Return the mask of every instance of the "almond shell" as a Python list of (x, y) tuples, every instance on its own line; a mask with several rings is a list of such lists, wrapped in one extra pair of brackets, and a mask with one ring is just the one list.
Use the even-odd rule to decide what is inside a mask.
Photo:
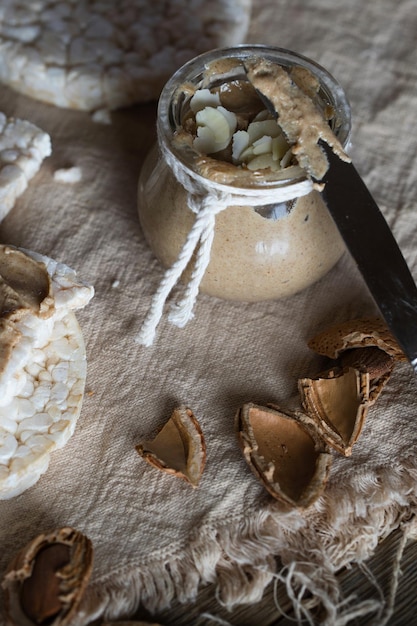
[(309, 347), (317, 353), (324, 356), (334, 359), (338, 358), (343, 352), (349, 349), (373, 346), (380, 348), (396, 360), (403, 361), (407, 360), (405, 355), (398, 344), (384, 321), (378, 317), (370, 317), (345, 321), (331, 327), (313, 337), (308, 343)]
[(298, 381), (298, 385), (303, 409), (315, 422), (319, 435), (332, 447), (345, 456), (350, 456), (353, 446), (357, 441), (364, 425), (370, 403), (369, 398), (369, 373), (360, 371), (353, 368), (349, 368), (345, 370), (330, 370), (323, 375), (314, 379), (308, 378), (303, 378)]
[(205, 466), (206, 458), (206, 446), (204, 436), (199, 424), (191, 409), (182, 406), (175, 409), (170, 418), (153, 440), (145, 440), (136, 445), (136, 450), (141, 457), (152, 466), (168, 474), (179, 477), (188, 482), (194, 487), (198, 486)]
[(291, 507), (305, 508), (311, 505), (323, 491), (329, 475), (332, 457), (325, 443), (317, 435), (308, 416), (301, 413), (286, 412), (272, 405), (263, 406), (252, 403), (247, 403), (241, 407), (236, 416), (236, 429), (239, 442), (245, 459), (254, 473), (273, 497)]
[(6, 571), (3, 582), (6, 613), (9, 619), (9, 623), (18, 626), (33, 626), (37, 624), (48, 624), (48, 626), (66, 626), (72, 624), (77, 615), (77, 610), (91, 575), (93, 559), (93, 548), (90, 540), (80, 532), (70, 527), (64, 527), (47, 534), (41, 534), (31, 541), (13, 558)]

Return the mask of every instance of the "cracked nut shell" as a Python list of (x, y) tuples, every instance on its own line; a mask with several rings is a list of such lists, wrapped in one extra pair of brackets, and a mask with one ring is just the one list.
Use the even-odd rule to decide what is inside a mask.
[(153, 440), (145, 440), (135, 446), (137, 452), (149, 464), (164, 472), (181, 478), (190, 483), (193, 487), (197, 487), (201, 478), (206, 463), (206, 447), (204, 437), (200, 426), (191, 409), (184, 407), (178, 407), (173, 412), (170, 418)]
[(331, 446), (345, 456), (349, 456), (362, 430), (369, 407), (369, 374), (352, 368), (344, 370), (330, 370), (323, 375), (314, 379), (303, 378), (298, 381), (298, 385), (301, 397), (303, 410), (315, 421), (319, 435)]
[(3, 581), (6, 613), (9, 619), (9, 623), (18, 626), (32, 626), (36, 625), (63, 626), (70, 624), (76, 615), (78, 607), (91, 575), (93, 555), (92, 545), (89, 539), (80, 532), (69, 527), (65, 527), (47, 534), (39, 535), (20, 551), (10, 563)]
[(331, 327), (312, 338), (308, 343), (309, 347), (319, 354), (334, 359), (338, 359), (342, 368), (352, 367), (363, 372), (368, 372), (370, 377), (369, 403), (374, 404), (388, 380), (397, 361), (407, 361), (406, 357), (385, 323), (381, 318), (374, 317), (372, 318), (362, 318), (346, 321)]
[(236, 428), (239, 442), (244, 456), (251, 469), (274, 498), (292, 507), (306, 508), (316, 500), (324, 489), (330, 469), (332, 457), (325, 443), (317, 435), (308, 416), (301, 413), (284, 412), (277, 407), (270, 405), (263, 406), (247, 402), (238, 412), (236, 418)]
[(403, 361), (407, 360), (405, 355), (401, 349), (385, 323), (381, 318), (374, 317), (350, 320), (334, 325), (313, 337), (308, 343), (308, 346), (318, 354), (334, 359), (337, 359), (344, 351), (354, 348), (361, 348), (374, 346), (384, 351), (396, 360)]

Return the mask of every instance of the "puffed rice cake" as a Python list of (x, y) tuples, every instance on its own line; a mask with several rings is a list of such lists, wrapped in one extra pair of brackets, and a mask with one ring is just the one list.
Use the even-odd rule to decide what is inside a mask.
[(80, 281), (74, 270), (43, 255), (3, 245), (2, 249), (17, 250), (45, 265), (51, 281), (51, 289), (54, 305), (52, 313), (45, 318), (30, 312), (25, 314), (15, 323), (15, 327), (21, 335), (0, 375), (0, 499), (8, 499), (16, 496), (35, 484), (48, 467), (51, 453), (65, 445), (73, 433), (80, 413), (83, 399), (86, 375), (86, 354), (82, 333), (75, 316), (75, 311), (87, 305), (94, 294), (93, 287)]
[(57, 106), (92, 111), (111, 110), (134, 103), (149, 101), (157, 98), (163, 85), (173, 72), (194, 56), (209, 49), (242, 43), (249, 26), (251, 0), (174, 0), (167, 2), (140, 0), (66, 0), (59, 2), (48, 0), (3, 0), (0, 4), (0, 81), (29, 96)]
[(29, 182), (39, 170), (44, 159), (50, 155), (52, 151), (50, 136), (34, 124), (26, 120), (7, 118), (4, 113), (0, 112), (0, 222), (6, 216), (13, 207), (17, 198), (26, 190)]

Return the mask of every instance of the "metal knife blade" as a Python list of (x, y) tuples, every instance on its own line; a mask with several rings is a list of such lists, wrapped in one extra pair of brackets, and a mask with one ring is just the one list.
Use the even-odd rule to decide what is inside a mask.
[(372, 196), (353, 164), (342, 161), (325, 142), (320, 141), (320, 145), (325, 152), (329, 162), (329, 168), (322, 180), (317, 182), (325, 183), (322, 195), (327, 207), (364, 279), (385, 321), (417, 374), (417, 288), (414, 279), (389, 226)]

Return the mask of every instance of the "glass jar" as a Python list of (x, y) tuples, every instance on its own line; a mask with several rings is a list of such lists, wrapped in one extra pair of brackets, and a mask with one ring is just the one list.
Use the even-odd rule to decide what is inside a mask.
[[(318, 192), (313, 189), (305, 173), (296, 168), (296, 175), (287, 176), (284, 169), (282, 179), (271, 180), (260, 175), (255, 180), (224, 184), (207, 180), (196, 170), (194, 157), (178, 147), (172, 138), (181, 126), (193, 91), (202, 87), (211, 88), (219, 83), (219, 75), (212, 71), (209, 76), (206, 69), (225, 59), (243, 59), (256, 55), (272, 61), (287, 69), (299, 66), (308, 70), (319, 82), (319, 89), (315, 97), (316, 103), (323, 111), (332, 109), (333, 115), (329, 124), (342, 145), (346, 147), (350, 134), (350, 108), (342, 88), (326, 70), (307, 58), (283, 49), (255, 45), (243, 46), (204, 53), (181, 67), (166, 84), (159, 99), (157, 123), (158, 142), (147, 158), (140, 174), (138, 197), (139, 220), (145, 237), (156, 256), (167, 269), (176, 263), (195, 224), (197, 210), (190, 205), (190, 189), (178, 173), (176, 165), (189, 181), (188, 174), (198, 187), (197, 197), (204, 203), (204, 194), (213, 192), (223, 199), (230, 198), (230, 204), (215, 216), (214, 233), (210, 242), (210, 255), (201, 274), (199, 287), (202, 292), (225, 299), (252, 301), (281, 298), (292, 295), (320, 279), (335, 265), (345, 249), (343, 241)], [(200, 239), (181, 279), (190, 280), (198, 248), (203, 245)], [(221, 75), (223, 83), (237, 81), (234, 71)], [(307, 194), (303, 185), (309, 183)]]

